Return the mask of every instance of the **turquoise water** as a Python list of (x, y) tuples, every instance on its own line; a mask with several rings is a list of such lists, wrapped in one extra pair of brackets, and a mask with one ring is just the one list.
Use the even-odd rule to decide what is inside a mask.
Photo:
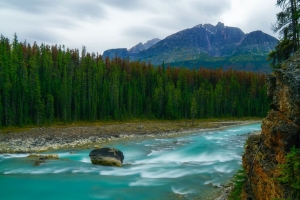
[(0, 184), (1, 200), (30, 200), (34, 199), (53, 200), (92, 200), (99, 199), (128, 200), (137, 199), (141, 200), (164, 199), (201, 199), (215, 190), (219, 186), (228, 182), (241, 165), (241, 156), (243, 152), (243, 146), (249, 132), (260, 129), (260, 124), (245, 125), (222, 130), (201, 132), (181, 137), (164, 139), (128, 140), (118, 141), (108, 145), (123, 151), (125, 157), (124, 164), (122, 168), (100, 166), (92, 165), (88, 156), (91, 149), (74, 151), (62, 150), (48, 153), (57, 153), (61, 159), (57, 160), (50, 160), (39, 166), (33, 166), (33, 161), (26, 158), (27, 154), (0, 155)]

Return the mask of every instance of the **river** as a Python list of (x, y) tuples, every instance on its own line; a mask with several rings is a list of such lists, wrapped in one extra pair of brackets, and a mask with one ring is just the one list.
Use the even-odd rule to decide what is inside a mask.
[(45, 153), (55, 153), (59, 155), (60, 160), (50, 160), (39, 166), (33, 166), (33, 161), (25, 157), (29, 154), (6, 154), (0, 155), (0, 184), (1, 200), (30, 200), (34, 199), (53, 200), (93, 200), (100, 199), (123, 200), (131, 200), (135, 199), (144, 200), (157, 199), (161, 200), (176, 199), (201, 199), (209, 195), (222, 185), (228, 183), (232, 177), (241, 167), (241, 158), (244, 148), (244, 144), (249, 132), (261, 129), (259, 124), (232, 127), (221, 130), (208, 131), (200, 132), (174, 138), (159, 139), (129, 140), (121, 140), (106, 145), (119, 149), (125, 154), (124, 164), (122, 168), (92, 165), (88, 156), (91, 149), (81, 150), (60, 150)]

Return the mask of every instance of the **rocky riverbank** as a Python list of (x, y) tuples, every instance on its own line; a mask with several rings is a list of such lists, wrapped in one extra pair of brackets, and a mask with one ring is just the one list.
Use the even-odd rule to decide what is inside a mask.
[(211, 129), (225, 128), (231, 126), (246, 124), (258, 123), (261, 121), (250, 120), (245, 121), (233, 121), (211, 122), (200, 122), (195, 124), (195, 126), (188, 126), (186, 122), (178, 122), (174, 121), (162, 122), (124, 123), (105, 124), (90, 126), (64, 127), (49, 127), (33, 128), (27, 131), (12, 133), (0, 133), (0, 153), (34, 153), (57, 149), (69, 148), (67, 149), (76, 148), (89, 148), (100, 147), (102, 144), (116, 140), (125, 139), (155, 137), (172, 137), (184, 134)]

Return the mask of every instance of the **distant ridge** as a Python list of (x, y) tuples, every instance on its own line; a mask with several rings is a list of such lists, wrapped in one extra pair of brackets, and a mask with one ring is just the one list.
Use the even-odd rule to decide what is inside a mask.
[(215, 26), (208, 24), (200, 24), (188, 29), (180, 31), (169, 36), (162, 40), (154, 40), (154, 42), (150, 42), (148, 48), (143, 47), (150, 41), (144, 44), (140, 43), (128, 50), (126, 48), (122, 49), (111, 49), (104, 52), (103, 56), (113, 57), (118, 56), (123, 58), (128, 57), (132, 60), (136, 60), (150, 62), (155, 65), (159, 65), (163, 62), (172, 66), (181, 66), (190, 68), (204, 66), (202, 67), (213, 68), (222, 67), (225, 69), (231, 68), (239, 70), (252, 71), (267, 73), (271, 71), (267, 57), (268, 53), (277, 45), (278, 41), (277, 39), (261, 31), (254, 31), (246, 34), (239, 28), (226, 26), (220, 22)]
[(128, 50), (125, 48), (110, 49), (105, 51), (103, 54), (103, 57), (108, 57), (112, 58), (117, 56), (122, 58), (129, 57), (129, 56), (132, 57), (142, 51), (146, 50), (154, 45), (161, 40), (159, 38), (155, 38), (150, 40), (149, 40), (145, 43), (144, 44), (142, 43), (141, 42), (134, 46)]

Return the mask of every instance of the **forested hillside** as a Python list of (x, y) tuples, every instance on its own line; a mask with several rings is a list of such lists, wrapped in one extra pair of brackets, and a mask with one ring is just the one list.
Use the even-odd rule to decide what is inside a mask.
[(162, 66), (157, 67), (143, 62), (131, 62), (127, 59), (116, 59), (102, 58), (99, 54), (88, 53), (84, 47), (80, 53), (78, 49), (68, 49), (63, 46), (33, 45), (23, 42), (18, 42), (16, 35), (11, 43), (8, 38), (1, 36), (0, 45), (0, 125), (5, 126), (34, 124), (39, 125), (56, 121), (70, 122), (84, 120), (107, 120), (111, 119), (118, 120), (137, 118), (171, 119), (196, 118), (245, 117), (246, 116), (264, 117), (268, 109), (268, 103), (266, 95), (265, 75), (231, 70), (225, 71), (221, 69), (213, 70), (201, 68), (197, 70), (191, 70), (184, 68), (174, 68)]

